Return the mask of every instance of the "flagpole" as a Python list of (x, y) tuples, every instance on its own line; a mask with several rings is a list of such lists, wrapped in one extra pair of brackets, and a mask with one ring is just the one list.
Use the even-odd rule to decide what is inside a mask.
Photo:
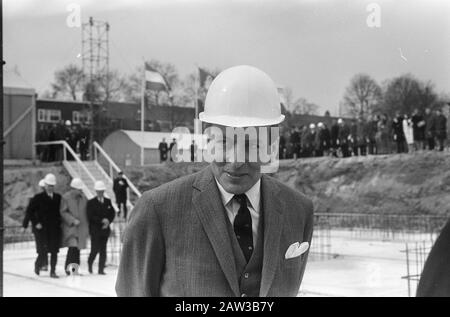
[(199, 70), (199, 68), (197, 64), (195, 64), (196, 68), (196, 70), (194, 78), (194, 83), (195, 99), (194, 108), (195, 108), (194, 127), (194, 135), (198, 135), (200, 133), (199, 128), (197, 123), (196, 125), (196, 119), (198, 119), (198, 114), (199, 116), (198, 109), (198, 93), (199, 85), (197, 85), (197, 78)]
[[(145, 115), (144, 117), (145, 101), (145, 62), (142, 74), (141, 101), (141, 136), (143, 139), (144, 131), (144, 123)], [(141, 166), (144, 166), (144, 151), (143, 140), (141, 140), (140, 152), (140, 158)]]

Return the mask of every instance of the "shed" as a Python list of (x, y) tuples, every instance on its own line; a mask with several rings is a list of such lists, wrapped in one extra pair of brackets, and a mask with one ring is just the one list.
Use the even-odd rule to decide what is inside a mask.
[(179, 151), (187, 151), (190, 158), (190, 146), (194, 138), (198, 149), (205, 149), (206, 145), (206, 136), (199, 134), (198, 135), (167, 132), (146, 132), (127, 130), (117, 130), (107, 136), (102, 144), (103, 148), (117, 165), (122, 166), (130, 165), (139, 166), (141, 162), (141, 147), (144, 147), (144, 165), (160, 163), (159, 144), (164, 138), (169, 146), (173, 138), (176, 138)]
[(4, 159), (34, 159), (35, 152), (33, 143), (35, 139), (35, 112), (36, 96), (35, 89), (19, 87), (3, 87), (3, 109), (4, 127), (3, 136), (5, 141), (4, 148)]

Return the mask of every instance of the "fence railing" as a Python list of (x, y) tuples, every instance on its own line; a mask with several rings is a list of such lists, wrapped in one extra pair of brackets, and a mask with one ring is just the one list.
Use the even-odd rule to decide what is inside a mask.
[[(93, 176), (75, 152), (67, 142), (63, 140), (58, 141), (36, 142), (34, 144), (35, 146), (56, 145), (61, 145), (63, 148), (63, 161), (67, 161), (67, 153), (68, 151), (77, 164), (77, 168), (73, 171), (81, 178), (82, 173), (85, 173), (92, 182), (93, 185), (97, 179)], [(87, 198), (92, 198), (94, 195), (84, 183), (83, 191)], [(67, 166), (65, 167), (71, 169), (71, 167)]]
[[(106, 172), (111, 180), (114, 180), (114, 172), (117, 173), (122, 170), (116, 165), (116, 164), (104, 150), (98, 143), (94, 141), (93, 143), (94, 155), (94, 159), (99, 165), (100, 166), (99, 160), (100, 156), (101, 155), (104, 160), (106, 160), (107, 165)], [(141, 192), (137, 188), (130, 180), (126, 175), (122, 175), (126, 180), (128, 183), (129, 187), (136, 197), (138, 198), (142, 196)], [(129, 194), (128, 197), (130, 197)]]
[(315, 228), (326, 227), (332, 229), (338, 229), (351, 230), (353, 237), (398, 240), (408, 240), (412, 239), (417, 240), (420, 235), (420, 240), (433, 240), (447, 221), (448, 217), (443, 216), (425, 215), (391, 214), (386, 214), (382, 215), (378, 214), (350, 213), (315, 213)]
[(411, 297), (415, 296), (424, 265), (429, 253), (431, 250), (433, 243), (432, 241), (420, 241), (422, 242), (409, 243), (405, 243), (405, 249), (400, 252), (405, 253), (406, 265), (406, 275), (401, 278), (406, 280), (408, 289), (408, 296)]

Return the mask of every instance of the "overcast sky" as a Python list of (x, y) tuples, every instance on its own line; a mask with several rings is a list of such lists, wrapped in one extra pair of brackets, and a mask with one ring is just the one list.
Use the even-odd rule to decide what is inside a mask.
[[(11, 72), (15, 67), (20, 72), (21, 80), (41, 93), (49, 89), (55, 70), (69, 63), (82, 63), (78, 57), (81, 47), (81, 29), (68, 27), (66, 21), (68, 14), (67, 5), (73, 3), (80, 4), (83, 23), (91, 16), (98, 20), (107, 20), (110, 24), (110, 66), (125, 73), (131, 73), (144, 57), (173, 63), (182, 77), (195, 70), (195, 65), (223, 69), (234, 65), (249, 64), (260, 68), (269, 74), (278, 85), (291, 87), (295, 98), (303, 97), (321, 106), (321, 111), (330, 110), (332, 114), (337, 114), (338, 105), (352, 76), (359, 72), (366, 72), (381, 83), (386, 79), (409, 72), (421, 80), (430, 80), (435, 83), (438, 92), (450, 92), (450, 1), (432, 0), (367, 1), (361, 0), (286, 0), (282, 1), (256, 0), (227, 1), (223, 0), (122, 0), (73, 1), (59, 0), (3, 0), (3, 15), (4, 58), (7, 63), (6, 71)], [(366, 10), (369, 3), (377, 3), (381, 9), (381, 27), (369, 28), (366, 19), (370, 13)]]

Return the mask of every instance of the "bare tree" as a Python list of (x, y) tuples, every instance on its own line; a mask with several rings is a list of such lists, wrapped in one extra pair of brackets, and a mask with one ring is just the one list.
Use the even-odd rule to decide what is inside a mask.
[(55, 97), (69, 97), (73, 100), (77, 100), (77, 93), (83, 91), (83, 70), (79, 67), (73, 64), (70, 64), (62, 69), (55, 72), (55, 81), (51, 84), (52, 92)]
[(374, 79), (372, 79), (369, 75), (365, 74), (356, 74), (351, 80), (350, 85), (346, 89), (343, 99), (342, 105), (347, 113), (355, 117), (359, 116), (363, 116), (372, 112), (375, 107), (377, 107), (380, 102), (382, 94), (381, 89)]
[(383, 102), (380, 108), (384, 112), (392, 116), (397, 111), (410, 114), (415, 109), (423, 110), (428, 107), (433, 108), (438, 104), (439, 99), (433, 88), (433, 84), (430, 82), (424, 83), (419, 81), (410, 74), (405, 74), (387, 81), (385, 85), (383, 97)]
[(317, 104), (310, 102), (304, 98), (299, 98), (294, 102), (293, 107), (293, 112), (294, 114), (315, 115), (318, 113), (319, 107)]

